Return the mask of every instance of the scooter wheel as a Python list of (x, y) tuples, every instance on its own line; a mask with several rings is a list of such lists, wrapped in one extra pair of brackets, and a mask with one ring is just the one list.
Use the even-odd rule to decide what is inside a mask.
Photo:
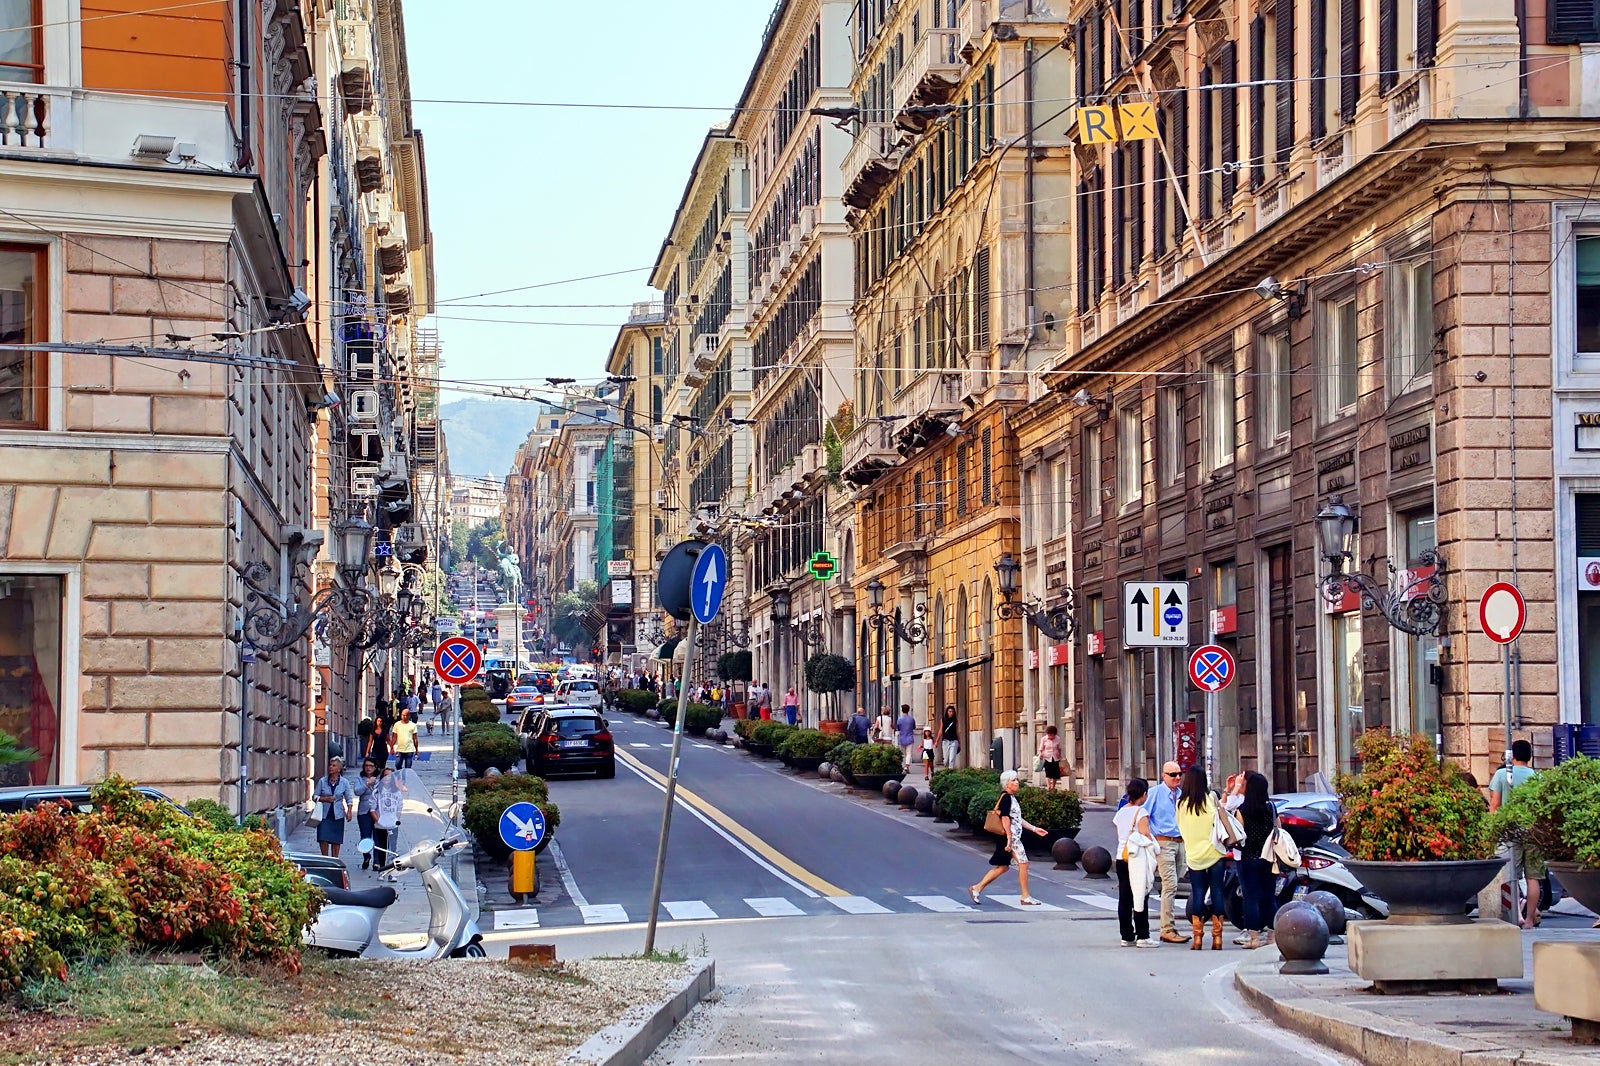
[(452, 957), (459, 958), (487, 958), (486, 951), (481, 943), (472, 943), (458, 949), (452, 953)]

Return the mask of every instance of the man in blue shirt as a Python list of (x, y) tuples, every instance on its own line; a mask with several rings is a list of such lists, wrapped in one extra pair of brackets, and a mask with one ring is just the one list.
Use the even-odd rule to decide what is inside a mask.
[(1181, 770), (1176, 762), (1170, 761), (1163, 764), (1161, 780), (1151, 786), (1148, 819), (1159, 848), (1159, 872), (1161, 881), (1160, 940), (1169, 943), (1187, 943), (1188, 939), (1178, 933), (1174, 923), (1173, 904), (1178, 883), (1186, 874), (1185, 852), (1178, 827), (1176, 809), (1180, 793)]

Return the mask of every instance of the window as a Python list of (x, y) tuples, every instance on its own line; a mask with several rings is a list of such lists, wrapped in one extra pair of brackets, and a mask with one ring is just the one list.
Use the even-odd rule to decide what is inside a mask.
[(1322, 356), (1320, 360), (1324, 393), (1323, 412), (1326, 421), (1348, 413), (1354, 408), (1357, 397), (1359, 375), (1357, 357), (1357, 316), (1355, 295), (1349, 295), (1323, 301), (1320, 326)]
[(1235, 397), (1235, 369), (1233, 352), (1229, 350), (1207, 361), (1204, 371), (1203, 391), (1204, 471), (1210, 473), (1233, 462), (1237, 444), (1237, 421)]
[(1290, 344), (1287, 333), (1264, 334), (1257, 338), (1257, 373), (1256, 388), (1260, 399), (1259, 426), (1259, 448), (1269, 449), (1285, 443), (1290, 436), (1291, 416)]
[(1591, 42), (1600, 41), (1600, 3), (1595, 0), (1562, 0), (1549, 6), (1546, 40), (1549, 44)]
[(42, 15), (39, 0), (0, 0), (0, 82), (16, 82), (40, 85), (44, 80), (41, 32)]
[(1337, 743), (1338, 769), (1344, 772), (1360, 772), (1359, 760), (1355, 750), (1355, 741), (1366, 731), (1367, 725), (1362, 691), (1361, 616), (1359, 609), (1329, 616), (1331, 629), (1330, 644), (1333, 657), (1330, 699)]
[(1070, 475), (1068, 459), (1064, 456), (1053, 464), (1052, 469), (1053, 485), (1050, 491), (1054, 521), (1050, 534), (1051, 538), (1065, 535), (1070, 527)]
[(1577, 351), (1581, 353), (1600, 353), (1600, 234), (1579, 235), (1575, 243), (1577, 268), (1575, 302)]
[(662, 337), (656, 337), (651, 340), (653, 373), (658, 376), (664, 374), (664, 350)]
[(1140, 503), (1142, 499), (1142, 461), (1143, 429), (1141, 408), (1136, 404), (1122, 408), (1118, 413), (1116, 455), (1116, 479), (1118, 506), (1125, 509)]
[(1164, 489), (1181, 483), (1183, 479), (1185, 442), (1183, 415), (1183, 391), (1181, 385), (1163, 385), (1156, 390), (1157, 433), (1153, 446), (1156, 453), (1158, 486)]
[[(1396, 727), (1423, 734), (1438, 741), (1440, 733), (1439, 692), (1433, 681), (1433, 668), (1439, 664), (1439, 639), (1432, 635), (1411, 636), (1401, 635), (1407, 658), (1409, 717), (1409, 722), (1400, 713), (1396, 714)], [(1436, 518), (1430, 507), (1397, 515), (1397, 524), (1405, 542), (1407, 571), (1412, 571), (1411, 579), (1415, 580), (1428, 574), (1429, 570), (1418, 571), (1420, 554), (1437, 547)], [(1428, 589), (1424, 584), (1415, 590), (1420, 593)]]
[[(0, 344), (42, 343), (46, 340), (43, 280), (46, 276), (44, 250), (32, 247), (0, 245)], [(32, 353), (10, 353), (16, 356), (0, 361), (0, 426), (29, 427), (42, 425), (45, 409), (44, 356)]]
[(1388, 323), (1391, 392), (1398, 394), (1428, 382), (1431, 377), (1433, 362), (1433, 276), (1430, 252), (1423, 252), (1391, 263), (1389, 274), (1390, 296), (1390, 315)]
[(42, 757), (31, 762), (0, 765), (0, 786), (45, 785), (60, 782), (61, 682), (63, 635), (63, 579), (58, 576), (30, 576), (0, 575), (0, 630), (7, 638), (0, 652), (0, 730), (15, 736), (22, 747), (38, 751)]
[(1101, 514), (1101, 477), (1102, 449), (1098, 424), (1091, 424), (1084, 430), (1082, 450), (1082, 513), (1086, 519), (1098, 519)]

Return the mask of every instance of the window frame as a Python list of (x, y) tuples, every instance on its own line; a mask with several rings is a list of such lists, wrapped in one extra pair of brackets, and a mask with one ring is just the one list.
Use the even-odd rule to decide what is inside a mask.
[[(1320, 356), (1317, 368), (1321, 383), (1319, 403), (1323, 424), (1335, 422), (1356, 412), (1360, 396), (1360, 310), (1357, 290), (1352, 286), (1325, 295), (1318, 301), (1316, 326), (1317, 346)], [(1346, 376), (1342, 371), (1344, 360), (1338, 357), (1338, 348), (1343, 339), (1342, 329), (1335, 324), (1342, 308), (1347, 304), (1351, 307), (1352, 329), (1349, 354), (1353, 383), (1352, 394), (1347, 402), (1341, 404), (1339, 395), (1340, 383)]]
[(1158, 385), (1156, 389), (1156, 433), (1153, 445), (1156, 455), (1157, 494), (1180, 488), (1185, 482), (1185, 457), (1186, 447), (1184, 389), (1181, 380), (1175, 383)]
[(1115, 439), (1116, 495), (1119, 514), (1140, 508), (1144, 501), (1144, 486), (1143, 467), (1145, 432), (1142, 400), (1118, 407)]
[(44, 9), (44, 0), (32, 0), (29, 4), (30, 22), (27, 28), (31, 30), (32, 55), (35, 62), (25, 64), (15, 63), (0, 64), (6, 69), (29, 70), (36, 72), (36, 78), (31, 81), (18, 81), (11, 79), (0, 78), (0, 82), (41, 86), (49, 83), (46, 76), (47, 60), (45, 52), (44, 24), (46, 20)]
[[(1210, 475), (1229, 468), (1236, 462), (1240, 439), (1238, 407), (1238, 374), (1237, 355), (1230, 340), (1227, 347), (1213, 350), (1204, 357), (1202, 363), (1202, 473)], [(1226, 390), (1219, 390), (1218, 383), (1226, 378)], [(1227, 444), (1223, 443), (1223, 430), (1227, 432)]]
[(1082, 472), (1081, 509), (1085, 522), (1099, 522), (1103, 517), (1104, 512), (1102, 496), (1103, 460), (1103, 443), (1101, 439), (1101, 421), (1090, 419), (1081, 433), (1081, 448), (1080, 467)]
[[(1258, 448), (1263, 451), (1273, 450), (1288, 444), (1292, 433), (1292, 338), (1286, 323), (1258, 329), (1255, 335), (1256, 376), (1258, 397), (1257, 424), (1259, 428)], [(1269, 366), (1269, 347), (1281, 346), (1281, 369), (1274, 358)]]
[[(51, 336), (50, 297), (52, 280), (50, 245), (0, 240), (0, 254), (9, 253), (31, 256), (33, 260), (33, 294), (31, 302), (33, 333), (23, 339), (25, 344), (48, 344)], [(47, 352), (34, 352), (24, 356), (29, 365), (24, 375), (25, 383), (19, 388), (34, 392), (31, 418), (19, 420), (0, 420), (0, 431), (46, 429), (50, 421), (50, 402), (51, 359)]]
[[(1385, 280), (1385, 345), (1389, 396), (1398, 397), (1432, 383), (1433, 355), (1434, 315), (1433, 298), (1434, 278), (1431, 246), (1420, 246), (1390, 259)], [(1424, 268), (1428, 273), (1426, 306), (1419, 299), (1418, 273)], [(1427, 310), (1427, 334), (1424, 339), (1417, 336), (1418, 312), (1424, 305)]]

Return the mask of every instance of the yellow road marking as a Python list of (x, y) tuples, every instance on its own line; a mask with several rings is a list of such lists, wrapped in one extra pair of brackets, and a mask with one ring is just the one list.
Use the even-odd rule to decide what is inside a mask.
[[(771, 864), (825, 896), (843, 897), (849, 894), (781, 853), (728, 815), (680, 783), (676, 790), (676, 796), (713, 821)], [(667, 784), (667, 778), (628, 753), (618, 749), (614, 754), (664, 788)]]

